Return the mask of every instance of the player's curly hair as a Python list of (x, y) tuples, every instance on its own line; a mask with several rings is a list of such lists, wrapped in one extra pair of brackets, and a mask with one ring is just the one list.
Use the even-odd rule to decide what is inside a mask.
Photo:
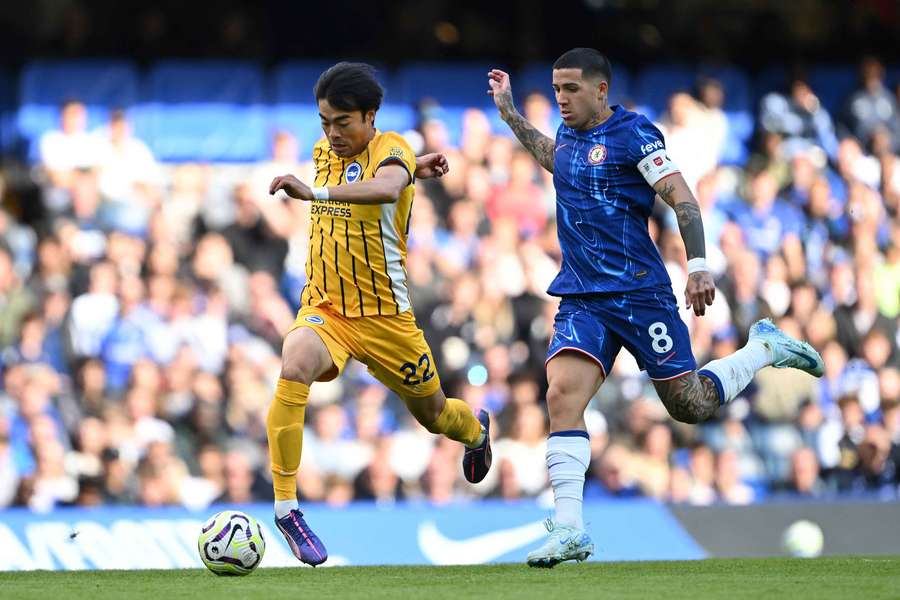
[(375, 77), (375, 69), (370, 65), (363, 63), (339, 62), (325, 71), (319, 78), (314, 88), (314, 93), (316, 100), (326, 99), (331, 106), (337, 109), (347, 111), (359, 111), (364, 114), (371, 110), (377, 111), (380, 107), (385, 92)]
[(566, 52), (559, 57), (553, 65), (553, 69), (581, 69), (583, 78), (594, 77), (600, 77), (611, 85), (612, 69), (610, 62), (605, 55), (594, 49), (590, 48), (575, 48)]

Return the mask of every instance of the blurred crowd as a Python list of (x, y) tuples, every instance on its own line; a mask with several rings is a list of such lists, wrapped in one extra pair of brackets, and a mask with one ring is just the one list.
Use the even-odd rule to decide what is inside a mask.
[[(88, 132), (85, 107), (75, 100), (62, 107), (59, 129), (44, 135), (32, 174), (40, 204), (25, 211), (7, 195), (0, 218), (0, 507), (117, 504), (204, 506), (272, 499), (264, 420), (279, 372), (281, 337), (293, 321), (304, 280), (309, 204), (266, 194), (272, 176), (291, 172), (310, 182), (313, 167), (298, 160), (300, 141), (283, 132), (274, 135), (270, 162), (251, 165), (159, 164), (145, 144), (131, 134), (126, 113), (114, 112), (105, 128)], [(827, 372), (819, 381), (799, 371), (764, 369), (742, 395), (706, 424), (687, 426), (672, 421), (626, 350), (586, 413), (593, 455), (585, 491), (587, 498), (646, 496), (680, 504), (745, 503), (780, 497), (826, 498), (849, 494), (896, 499), (900, 482), (900, 117), (897, 93), (885, 87), (883, 65), (871, 58), (862, 64), (860, 88), (848, 91), (846, 111), (830, 115), (801, 75), (760, 100), (751, 157), (741, 165), (720, 164), (728, 124), (721, 83), (707, 79), (673, 97), (657, 123), (703, 210), (708, 256), (718, 287), (716, 301), (703, 319), (683, 311), (699, 365), (741, 347), (754, 320), (770, 316), (789, 334), (807, 339), (824, 357)], [(407, 261), (414, 310), (432, 348), (446, 392), (495, 415), (494, 467), (483, 485), (468, 486), (459, 472), (462, 446), (431, 435), (411, 419), (398, 399), (353, 362), (340, 380), (313, 385), (298, 481), (302, 499), (339, 505), (354, 500), (451, 502), (486, 497), (513, 499), (549, 493), (544, 455), (547, 431), (543, 363), (558, 301), (544, 292), (560, 264), (552, 180), (515, 141), (477, 108), (466, 111), (456, 146), (438, 109), (424, 108), (420, 129), (404, 133), (418, 152), (445, 152), (452, 169), (441, 179), (418, 181)], [(686, 284), (685, 253), (672, 212), (661, 204), (649, 223), (679, 297)], [(532, 94), (520, 105), (527, 117), (549, 136), (555, 131), (556, 109), (544, 95)]]

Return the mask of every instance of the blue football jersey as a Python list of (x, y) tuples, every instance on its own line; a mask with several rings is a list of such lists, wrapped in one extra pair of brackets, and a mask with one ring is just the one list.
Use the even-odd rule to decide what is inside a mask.
[(553, 181), (557, 196), (557, 229), (563, 258), (560, 272), (548, 289), (549, 294), (560, 296), (591, 293), (612, 293), (656, 287), (671, 288), (671, 283), (661, 258), (649, 234), (648, 223), (656, 194), (651, 186), (661, 179), (678, 171), (666, 154), (663, 134), (644, 116), (613, 105), (613, 113), (605, 122), (590, 130), (580, 132), (561, 124), (556, 137)]

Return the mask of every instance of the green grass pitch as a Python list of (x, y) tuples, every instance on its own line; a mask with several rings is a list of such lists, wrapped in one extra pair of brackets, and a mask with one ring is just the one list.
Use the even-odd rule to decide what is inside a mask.
[(0, 573), (0, 598), (52, 600), (56, 598), (125, 599), (227, 598), (232, 599), (339, 599), (422, 598), (427, 600), (476, 598), (483, 600), (503, 598), (555, 600), (560, 599), (687, 599), (692, 600), (753, 598), (803, 600), (808, 599), (900, 599), (900, 557), (794, 559), (715, 559), (692, 561), (566, 564), (543, 571), (517, 564), (440, 567), (362, 567), (262, 569), (246, 577), (218, 577), (204, 570), (158, 571), (54, 572)]

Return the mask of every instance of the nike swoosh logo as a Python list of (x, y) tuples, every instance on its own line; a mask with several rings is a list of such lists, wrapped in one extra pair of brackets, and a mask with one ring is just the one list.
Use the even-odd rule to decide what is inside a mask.
[(676, 352), (674, 351), (665, 357), (660, 359), (658, 358), (656, 362), (657, 362), (658, 367), (664, 364), (676, 354)]
[(558, 145), (555, 149), (557, 152), (563, 148), (568, 146), (568, 144), (560, 144), (562, 145)]
[(807, 363), (807, 368), (811, 369), (815, 369), (817, 366), (817, 362), (807, 355), (807, 354), (795, 351), (789, 348), (784, 348), (789, 352), (804, 359)]
[(420, 551), (434, 565), (477, 564), (487, 563), (521, 547), (541, 539), (547, 533), (542, 520), (522, 526), (492, 532), (461, 540), (451, 540), (442, 534), (433, 521), (426, 521), (419, 525), (417, 537)]

